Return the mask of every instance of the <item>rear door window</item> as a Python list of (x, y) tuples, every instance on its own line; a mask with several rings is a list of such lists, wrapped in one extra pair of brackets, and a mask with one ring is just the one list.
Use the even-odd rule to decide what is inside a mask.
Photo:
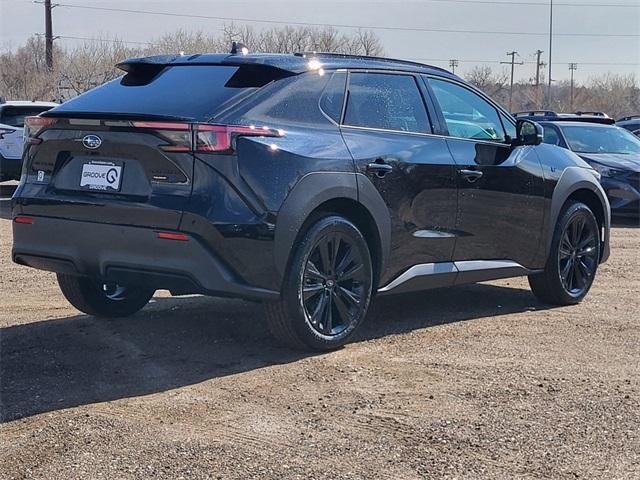
[(346, 110), (344, 116), (344, 124), (348, 126), (364, 127), (406, 132), (425, 133), (430, 133), (430, 124), (423, 99), (414, 76), (410, 75), (375, 73), (352, 73), (350, 77)]
[(24, 121), (25, 117), (37, 115), (52, 108), (48, 106), (6, 106), (1, 110), (0, 117), (0, 123), (14, 127), (20, 128), (24, 127)]

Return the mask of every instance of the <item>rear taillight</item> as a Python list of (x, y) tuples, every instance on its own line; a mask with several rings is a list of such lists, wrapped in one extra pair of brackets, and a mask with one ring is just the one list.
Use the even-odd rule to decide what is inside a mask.
[(235, 143), (237, 138), (241, 136), (272, 137), (280, 137), (284, 136), (284, 131), (273, 129), (266, 127), (227, 125), (211, 125), (197, 124), (194, 130), (195, 151), (207, 153), (216, 152), (229, 152), (235, 150), (236, 146)]
[(18, 216), (14, 218), (14, 222), (18, 224), (26, 224), (30, 225), (34, 223), (34, 219), (30, 217), (20, 216)]
[(25, 138), (34, 137), (44, 129), (53, 125), (59, 121), (55, 118), (34, 116), (25, 118)]
[(16, 130), (4, 128), (0, 128), (0, 140), (4, 138), (4, 136), (15, 132)]
[(237, 137), (242, 136), (273, 137), (284, 137), (284, 131), (265, 127), (230, 125), (195, 124), (162, 122), (132, 122), (133, 127), (153, 130), (155, 134), (167, 141), (167, 144), (161, 146), (161, 150), (172, 152), (228, 153), (234, 150)]
[(189, 237), (185, 234), (173, 232), (158, 232), (158, 238), (161, 239), (167, 240), (182, 241), (188, 241)]

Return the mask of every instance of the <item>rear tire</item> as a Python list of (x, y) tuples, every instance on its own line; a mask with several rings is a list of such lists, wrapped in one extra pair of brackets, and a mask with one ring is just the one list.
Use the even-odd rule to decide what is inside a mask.
[(364, 319), (372, 296), (373, 273), (371, 257), (366, 240), (354, 224), (339, 215), (328, 215), (312, 224), (297, 244), (287, 268), (280, 300), (266, 305), (266, 316), (271, 332), (278, 341), (295, 349), (325, 351), (339, 348), (347, 342)]
[(555, 305), (571, 305), (579, 303), (585, 297), (592, 285), (600, 261), (600, 230), (596, 218), (588, 206), (580, 202), (570, 201), (564, 208), (555, 227), (550, 251), (544, 271), (528, 276), (530, 286), (535, 296), (544, 303)]
[(89, 315), (101, 317), (124, 317), (132, 315), (144, 307), (152, 297), (156, 290), (137, 286), (122, 286), (111, 283), (106, 283), (87, 277), (83, 277), (64, 274), (57, 274), (58, 284), (64, 296), (75, 308)]

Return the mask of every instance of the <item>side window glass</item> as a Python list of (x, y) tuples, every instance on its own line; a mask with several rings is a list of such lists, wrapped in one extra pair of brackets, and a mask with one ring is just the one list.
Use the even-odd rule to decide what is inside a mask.
[(407, 75), (368, 73), (352, 73), (350, 77), (349, 90), (344, 120), (345, 125), (400, 131), (422, 133), (430, 133), (430, 125), (423, 99), (413, 76)]
[(337, 123), (340, 123), (343, 103), (346, 79), (347, 75), (346, 72), (335, 72), (329, 81), (322, 95), (320, 102), (320, 107), (324, 113)]
[(558, 134), (556, 130), (552, 127), (543, 127), (543, 142), (548, 144), (560, 146), (560, 139)]
[(511, 120), (501, 113), (500, 115), (502, 122), (504, 128), (507, 136), (512, 140), (516, 138), (517, 134), (515, 125), (513, 124)]
[(497, 111), (492, 105), (470, 90), (450, 82), (433, 79), (429, 79), (429, 83), (441, 108), (450, 136), (478, 140), (484, 140), (505, 142), (505, 133)]

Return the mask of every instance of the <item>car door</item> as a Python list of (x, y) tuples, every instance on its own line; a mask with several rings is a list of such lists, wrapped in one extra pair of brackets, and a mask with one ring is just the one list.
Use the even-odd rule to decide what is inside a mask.
[(525, 146), (512, 148), (510, 143), (515, 134), (515, 127), (511, 119), (478, 93), (462, 83), (447, 79), (432, 77), (427, 80), (438, 108), (438, 112), (457, 170), (458, 202), (456, 227), (459, 235), (456, 242), (453, 258), (460, 271), (489, 268), (491, 264), (475, 261), (480, 260), (504, 260), (514, 262), (525, 267), (530, 266), (540, 245), (545, 205), (544, 186), (541, 164), (534, 147)]
[(365, 176), (375, 186), (387, 205), (391, 219), (391, 250), (386, 270), (381, 279), (382, 288), (400, 274), (413, 266), (422, 265), (421, 272), (435, 273), (430, 277), (431, 285), (452, 284), (455, 276), (452, 270), (431, 268), (430, 264), (451, 261), (455, 239), (456, 188), (454, 163), (443, 137), (432, 135), (432, 124), (425, 103), (430, 101), (420, 79), (412, 74), (384, 72), (353, 72), (349, 73), (346, 103), (341, 128), (344, 140), (354, 159), (356, 171)]

